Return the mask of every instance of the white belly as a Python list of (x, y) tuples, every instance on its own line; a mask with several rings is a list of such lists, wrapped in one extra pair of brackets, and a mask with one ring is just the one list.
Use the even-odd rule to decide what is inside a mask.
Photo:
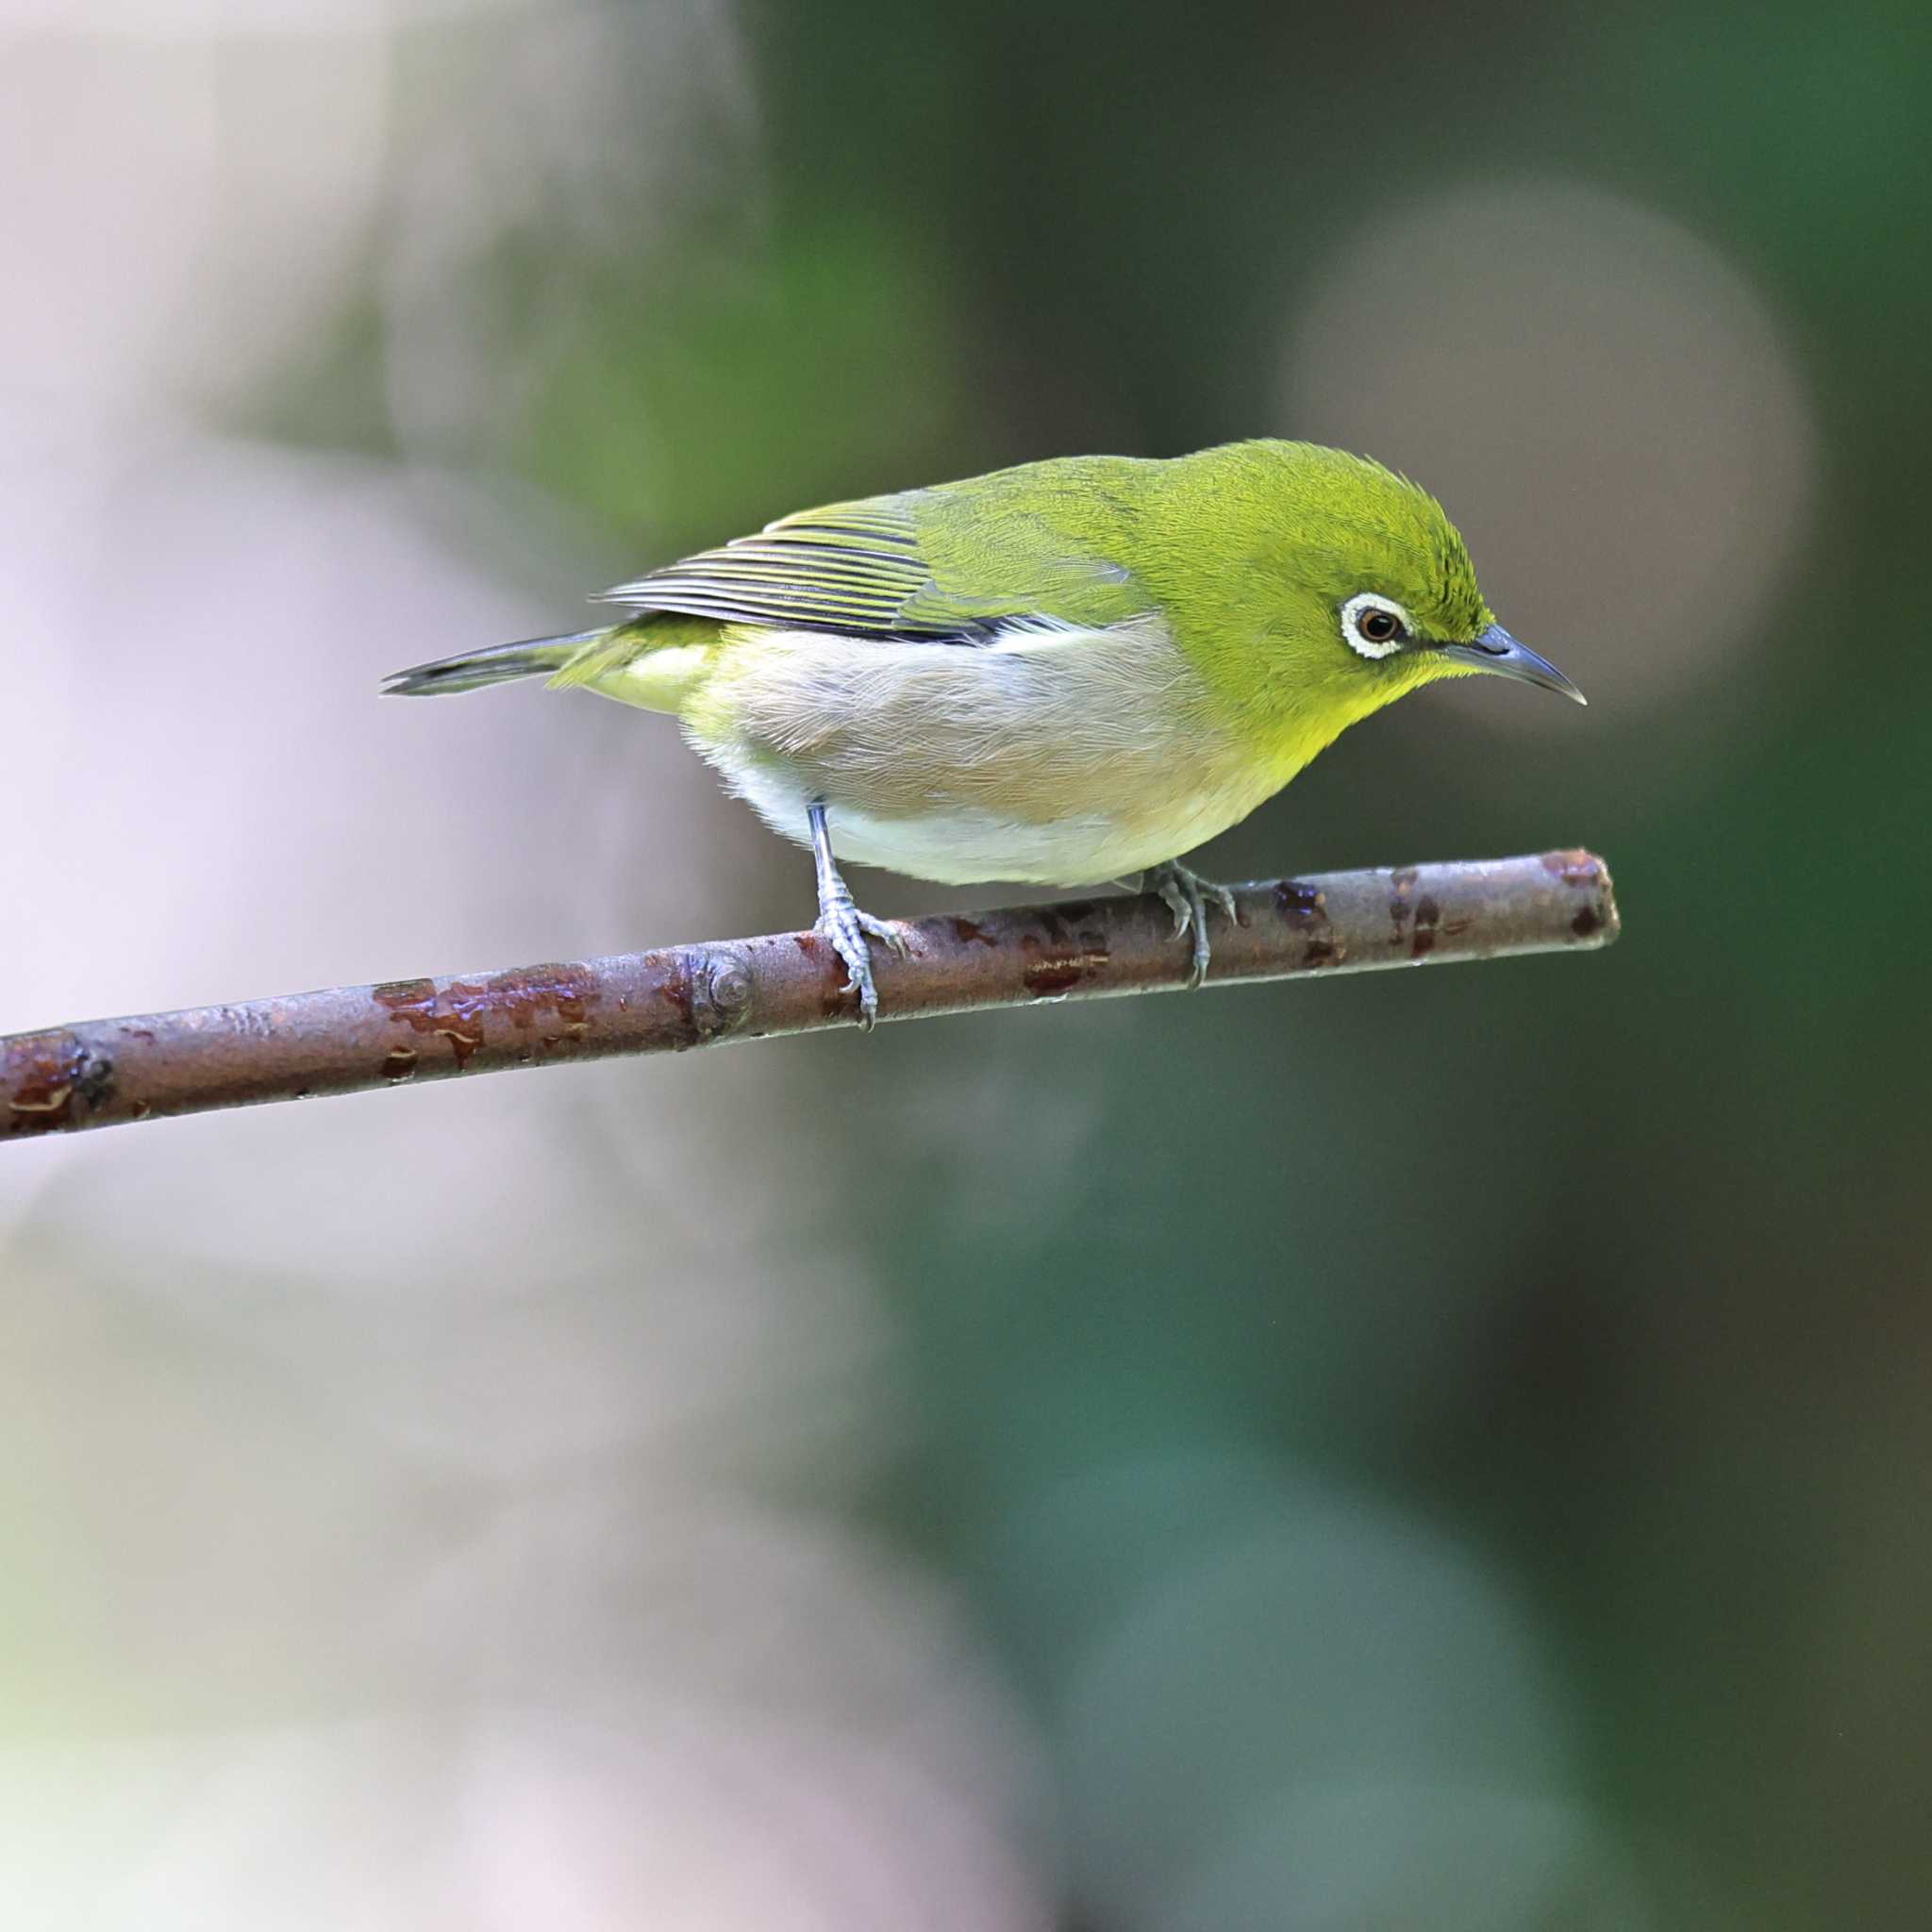
[(769, 633), (726, 653), (682, 721), (691, 741), (777, 833), (808, 843), (809, 805), (823, 799), (837, 857), (952, 885), (998, 880), (1076, 886), (1125, 875), (1186, 853), (1243, 817), (1283, 782), (1216, 724), (1212, 698), (1158, 624), (1141, 624), (1104, 633), (1025, 635), (988, 648)]
[[(1068, 886), (1089, 885), (1129, 875), (1192, 849), (1243, 816), (1251, 804), (1224, 809), (1207, 800), (1198, 815), (1153, 828), (1124, 824), (1102, 810), (1074, 810), (1045, 823), (1006, 815), (986, 807), (949, 806), (923, 813), (875, 814), (858, 805), (829, 801), (826, 824), (837, 858), (948, 885), (1005, 880)], [(771, 828), (801, 844), (809, 844), (808, 807), (821, 794), (804, 774), (762, 763), (734, 767), (726, 758), (713, 758), (734, 792), (747, 800)]]

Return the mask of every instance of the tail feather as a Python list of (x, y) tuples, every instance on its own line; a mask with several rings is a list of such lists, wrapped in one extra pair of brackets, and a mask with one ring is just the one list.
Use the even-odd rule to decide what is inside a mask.
[(523, 641), (468, 652), (399, 671), (384, 680), (384, 695), (441, 695), (471, 691), (500, 683), (558, 671), (586, 646), (608, 635), (604, 628), (575, 634)]

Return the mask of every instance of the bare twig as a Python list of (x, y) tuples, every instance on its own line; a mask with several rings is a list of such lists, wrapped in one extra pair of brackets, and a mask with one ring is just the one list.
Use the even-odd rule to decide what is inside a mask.
[[(858, 1009), (837, 956), (815, 933), (800, 932), (454, 978), (421, 978), (79, 1024), (0, 1039), (0, 1137), (21, 1137), (498, 1070), (624, 1054), (660, 1052), (855, 1024)], [(1242, 886), (1236, 924), (1213, 912), (1211, 985), (1607, 945), (1618, 933), (1608, 870), (1588, 852), (1564, 851), (1507, 859), (1341, 873)], [(1147, 896), (1074, 901), (907, 923), (909, 958), (877, 958), (882, 1019), (906, 1019), (975, 1008), (1179, 989), (1190, 973), (1190, 950), (1159, 899)]]

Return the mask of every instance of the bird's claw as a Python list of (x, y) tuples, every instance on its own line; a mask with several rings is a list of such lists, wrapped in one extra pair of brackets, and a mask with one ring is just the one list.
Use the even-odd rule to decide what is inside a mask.
[(829, 941), (846, 968), (848, 986), (858, 994), (860, 1026), (869, 1031), (875, 1024), (878, 1013), (878, 997), (873, 972), (868, 941), (876, 940), (901, 959), (909, 956), (909, 944), (895, 924), (878, 919), (861, 910), (847, 898), (825, 904), (813, 928)]
[(897, 958), (906, 959), (911, 957), (911, 946), (899, 922), (877, 919), (855, 907), (855, 913), (863, 931), (871, 938), (886, 945)]
[(1154, 868), (1145, 882), (1159, 896), (1174, 917), (1175, 938), (1192, 934), (1191, 968), (1189, 982), (1191, 988), (1204, 984), (1211, 958), (1211, 945), (1207, 933), (1207, 904), (1210, 900), (1220, 907), (1231, 924), (1240, 923), (1236, 896), (1231, 887), (1205, 879), (1174, 860)]

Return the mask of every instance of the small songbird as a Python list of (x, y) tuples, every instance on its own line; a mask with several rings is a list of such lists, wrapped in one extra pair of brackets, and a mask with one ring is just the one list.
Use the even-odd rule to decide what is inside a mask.
[(395, 674), (385, 689), (408, 696), (459, 692), (534, 675), (677, 717), (687, 739), (773, 829), (814, 852), (821, 930), (841, 957), (867, 1025), (878, 1011), (867, 938), (905, 950), (896, 927), (858, 910), (836, 866), (841, 858), (948, 884), (1001, 880), (1079, 887), (1150, 873), (1202, 979), (1208, 964), (1208, 902), (1233, 915), (1232, 895), (1179, 864), (1180, 857), (1247, 816), (1349, 725), (1428, 681), (1487, 671), (1585, 699), (1566, 676), (1494, 622), (1459, 534), (1427, 492), (1374, 461), (1307, 443), (1263, 439), (1167, 460), (1074, 457), (805, 511), (601, 593), (626, 613), (611, 626), (466, 653)]

